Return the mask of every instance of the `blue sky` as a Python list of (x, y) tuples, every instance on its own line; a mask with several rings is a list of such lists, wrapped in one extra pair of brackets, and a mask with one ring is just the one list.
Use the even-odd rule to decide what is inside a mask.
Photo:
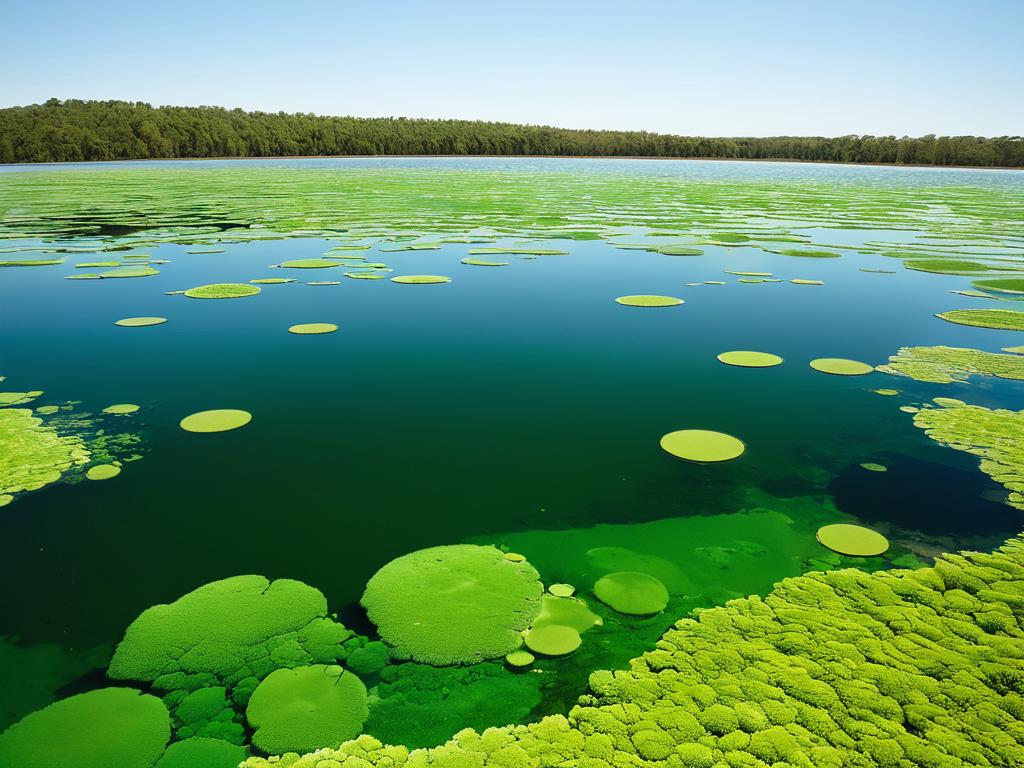
[(260, 110), (377, 116), (450, 117), (708, 135), (973, 134), (1024, 134), (1024, 3), (1020, 0), (845, 2), (837, 1), (578, 2), (574, 0), (445, 2), (180, 1), (176, 2), (21, 2), (2, 0), (0, 14), (0, 107), (41, 102), (50, 97), (136, 100), (159, 104), (210, 104)]

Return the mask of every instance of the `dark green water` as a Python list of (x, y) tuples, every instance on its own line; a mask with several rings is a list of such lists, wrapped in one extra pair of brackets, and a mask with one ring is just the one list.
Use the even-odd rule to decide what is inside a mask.
[[(1013, 333), (949, 325), (932, 314), (959, 306), (1001, 306), (998, 302), (951, 297), (947, 290), (967, 287), (965, 278), (917, 273), (870, 274), (858, 267), (894, 268), (898, 261), (864, 254), (820, 261), (772, 255), (750, 248), (709, 247), (700, 259), (614, 249), (601, 242), (572, 242), (569, 256), (517, 259), (501, 269), (461, 265), (469, 245), (383, 255), (396, 273), (449, 274), (451, 284), (417, 286), (341, 278), (341, 270), (266, 270), (286, 258), (317, 257), (334, 244), (317, 238), (226, 245), (224, 254), (190, 255), (177, 244), (144, 249), (171, 262), (154, 278), (66, 282), (67, 266), (4, 270), (0, 277), (5, 388), (47, 392), (35, 405), (75, 400), (92, 413), (114, 402), (139, 403), (142, 411), (116, 425), (142, 433), (145, 455), (110, 482), (57, 484), (0, 509), (0, 633), (28, 645), (57, 644), (74, 653), (116, 640), (140, 610), (216, 579), (244, 572), (300, 579), (321, 589), (344, 619), (365, 629), (355, 605), (368, 578), (388, 560), (417, 548), (472, 539), (512, 545), (525, 532), (731, 513), (747, 507), (753, 491), (780, 498), (830, 495), (838, 511), (885, 528), (900, 552), (928, 553), (962, 545), (988, 546), (1019, 530), (1019, 514), (999, 502), (1004, 491), (979, 472), (974, 458), (934, 445), (897, 406), (939, 395), (961, 397), (965, 385), (933, 386), (876, 373), (845, 379), (809, 370), (812, 357), (847, 357), (881, 364), (902, 345), (948, 344), (994, 350), (1020, 341)], [(738, 435), (748, 446), (742, 459), (717, 466), (688, 465), (661, 452), (657, 441), (666, 432), (689, 427)], [(341, 286), (268, 285), (251, 300), (197, 301), (162, 293), (203, 284), (283, 275), (304, 280), (341, 279)], [(194, 410), (244, 408), (255, 416), (247, 428), (218, 435), (188, 435), (177, 422)], [(792, 563), (767, 572), (800, 570), (816, 550), (812, 530), (824, 518), (794, 507), (792, 537), (773, 541)], [(816, 278), (826, 285), (748, 284), (684, 287), (685, 282), (723, 279), (723, 269), (770, 271), (783, 278)], [(786, 358), (781, 367), (755, 371), (721, 365), (714, 356), (730, 349), (768, 350)], [(972, 383), (972, 402), (989, 406), (1020, 403), (1020, 383)], [(614, 297), (634, 293), (663, 293), (686, 298), (681, 307), (649, 310), (619, 306)], [(339, 333), (297, 338), (286, 327), (301, 322), (335, 322)], [(164, 326), (123, 330), (112, 321), (134, 315), (165, 315)], [(828, 242), (894, 238), (893, 232), (813, 233)], [(643, 649), (627, 645), (592, 662), (621, 662)], [(697, 597), (677, 609), (714, 602), (712, 573)], [(888, 474), (868, 474), (858, 466), (868, 460), (888, 465)], [(729, 585), (728, 590), (768, 589), (749, 578)], [(905, 393), (899, 400), (869, 391), (894, 386)], [(558, 710), (567, 694), (544, 707)]]

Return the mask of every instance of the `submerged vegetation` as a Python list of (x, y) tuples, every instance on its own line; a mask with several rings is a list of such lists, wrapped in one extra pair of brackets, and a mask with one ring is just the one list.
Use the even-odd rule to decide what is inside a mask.
[(386, 118), (327, 117), (304, 114), (249, 112), (212, 107), (155, 107), (139, 102), (65, 100), (52, 99), (42, 104), (0, 109), (0, 163), (190, 157), (253, 157), (309, 155), (533, 155), (687, 157), (742, 159), (779, 159), (866, 163), (904, 163), (934, 165), (1024, 166), (1024, 141), (1019, 137), (984, 138), (975, 136), (902, 138), (883, 136), (728, 138), (679, 136), (636, 131), (581, 130), (477, 121)]

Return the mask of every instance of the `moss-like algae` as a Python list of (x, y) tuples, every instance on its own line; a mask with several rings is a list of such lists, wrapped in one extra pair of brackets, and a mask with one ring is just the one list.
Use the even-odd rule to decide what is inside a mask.
[(1024, 357), (1018, 355), (992, 353), (974, 349), (942, 346), (929, 347), (904, 347), (891, 357), (886, 365), (879, 366), (878, 370), (895, 375), (905, 376), (922, 382), (941, 383), (963, 382), (973, 375), (994, 376), (1007, 379), (1024, 380)]

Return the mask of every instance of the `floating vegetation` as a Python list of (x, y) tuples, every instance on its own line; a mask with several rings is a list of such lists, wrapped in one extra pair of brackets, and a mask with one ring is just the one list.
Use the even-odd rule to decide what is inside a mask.
[(384, 279), (388, 277), (388, 272), (347, 272), (343, 275), (348, 278), (357, 279), (367, 279), (371, 280)]
[(134, 278), (150, 276), (159, 274), (159, 270), (149, 266), (122, 266), (99, 273), (99, 277), (104, 279), (117, 278)]
[(970, 326), (1003, 330), (1024, 331), (1024, 311), (996, 309), (960, 309), (937, 314), (937, 317), (952, 323)]
[(939, 408), (923, 408), (914, 414), (914, 424), (923, 429), (930, 438), (949, 447), (981, 457), (980, 469), (1010, 491), (1007, 503), (1024, 510), (1024, 411), (994, 410), (946, 398)]
[(569, 584), (559, 583), (548, 585), (548, 592), (556, 597), (567, 598), (572, 596), (575, 591), (575, 587)]
[(708, 463), (725, 461), (737, 458), (745, 452), (745, 443), (730, 435), (713, 431), (694, 429), (688, 429), (668, 433), (661, 438), (660, 445), (667, 452), (679, 458), (695, 462)]
[(341, 285), (340, 281), (309, 281), (304, 284), (311, 286), (320, 286)]
[(0, 267), (22, 267), (45, 266), (51, 266), (63, 264), (65, 260), (63, 257), (58, 259), (40, 260), (0, 260)]
[(918, 271), (951, 275), (968, 275), (981, 274), (993, 271), (1002, 271), (983, 262), (966, 260), (950, 259), (926, 259), (912, 258), (904, 260), (904, 266), (908, 269)]
[(467, 257), (460, 260), (462, 264), (477, 266), (487, 266), (491, 267), (508, 266), (510, 262), (488, 261), (489, 260), (476, 259), (471, 257)]
[(824, 281), (815, 279), (791, 279), (790, 282), (797, 285), (824, 285)]
[(5, 407), (0, 410), (0, 507), (10, 503), (16, 493), (38, 490), (61, 479), (62, 475), (71, 468), (87, 463), (92, 458), (85, 442), (78, 436), (60, 434), (37, 417), (29, 409)]
[(661, 612), (668, 605), (669, 595), (665, 585), (655, 577), (643, 572), (615, 572), (602, 577), (594, 584), (594, 594), (604, 603), (617, 612), (632, 615), (648, 615)]
[(295, 278), (261, 278), (255, 279), (249, 281), (250, 284), (255, 284), (259, 285), (266, 284), (280, 284), (296, 282)]
[(998, 278), (994, 279), (977, 280), (971, 283), (975, 287), (987, 291), (992, 291), (1000, 293), (1019, 294), (1024, 294), (1024, 278)]
[(283, 268), (318, 269), (336, 267), (340, 265), (336, 262), (328, 259), (318, 258), (309, 258), (307, 259), (301, 259), (282, 262), (279, 266)]
[(526, 561), (514, 562), (494, 547), (471, 545), (452, 545), (415, 551), (394, 560), (382, 567), (368, 582), (361, 602), (385, 642), (391, 646), (396, 657), (436, 665), (465, 664), (504, 656), (518, 647), (521, 641), (520, 632), (528, 628), (540, 610), (542, 589), (537, 572)]
[(480, 248), (472, 248), (468, 250), (469, 255), (490, 255), (505, 254), (516, 255), (537, 256), (568, 255), (567, 251), (555, 249), (531, 249), (511, 247), (482, 247)]
[(899, 390), (886, 388), (885, 388), (871, 390), (875, 393), (884, 396), (894, 396), (899, 395)]
[(1009, 379), (1024, 380), (1024, 357), (1008, 354), (1001, 354), (972, 349), (941, 346), (929, 347), (904, 347), (889, 359), (888, 363), (878, 367), (879, 371), (911, 378), (918, 381), (942, 384), (967, 381), (971, 375), (992, 376)]
[(832, 550), (848, 556), (867, 557), (877, 556), (888, 550), (889, 542), (885, 537), (875, 531), (861, 526), (849, 524), (830, 524), (818, 529), (817, 538), (820, 543)]
[(849, 376), (865, 375), (874, 371), (873, 367), (867, 364), (857, 361), (839, 358), (819, 358), (813, 360), (809, 363), (810, 367), (818, 371), (832, 375)]
[(154, 768), (235, 768), (246, 759), (247, 751), (244, 747), (216, 738), (194, 737), (172, 743)]
[(299, 335), (311, 335), (331, 333), (338, 330), (338, 325), (331, 323), (307, 323), (303, 324), (297, 324), (289, 327), (288, 332)]
[(520, 649), (506, 654), (505, 660), (510, 666), (519, 668), (529, 666), (533, 664), (535, 660), (534, 655), (528, 651)]
[(895, 270), (890, 270), (875, 268), (870, 268), (862, 267), (858, 270), (865, 273), (888, 274), (896, 274)]
[(185, 290), (184, 295), (191, 298), (206, 299), (225, 299), (251, 296), (259, 293), (261, 289), (257, 286), (242, 284), (221, 283), (223, 284), (211, 284)]
[(221, 432), (236, 429), (246, 425), (251, 421), (252, 416), (248, 411), (233, 409), (215, 409), (194, 413), (181, 420), (180, 425), (182, 429), (189, 432), (204, 433)]
[(725, 273), (745, 277), (763, 277), (767, 278), (773, 276), (771, 272), (742, 271), (724, 270)]
[(872, 462), (866, 462), (859, 465), (866, 470), (876, 472), (885, 472), (889, 469), (884, 465)]
[(698, 256), (704, 253), (703, 249), (678, 245), (665, 245), (655, 248), (656, 252), (666, 255), (679, 256)]
[(1015, 354), (1024, 355), (1024, 344), (1019, 346), (1007, 347), (1003, 347), (1003, 351), (1008, 353)]
[(162, 324), (168, 322), (166, 317), (135, 317), (123, 318), (115, 321), (115, 325), (126, 327), (144, 327)]
[(571, 627), (552, 624), (548, 624), (537, 628), (530, 629), (524, 636), (524, 642), (531, 651), (546, 656), (563, 656), (576, 650), (581, 644), (582, 640), (579, 633)]
[(769, 353), (753, 351), (732, 351), (719, 354), (716, 358), (722, 363), (733, 366), (755, 368), (771, 367), (779, 365), (783, 363), (783, 358), (777, 355)]
[(771, 252), (781, 255), (795, 257), (818, 258), (840, 258), (841, 254), (829, 251), (815, 250), (786, 249), (784, 250), (775, 250)]
[(86, 474), (87, 479), (92, 480), (104, 480), (113, 478), (120, 474), (121, 468), (118, 466), (110, 464), (100, 464), (89, 468)]
[(226, 250), (222, 248), (211, 247), (207, 248), (191, 248), (184, 251), (188, 254), (213, 254), (222, 253)]
[(116, 404), (104, 408), (102, 412), (107, 414), (124, 415), (135, 413), (140, 409), (140, 406), (133, 404)]
[(169, 714), (160, 699), (128, 688), (103, 688), (61, 700), (29, 715), (0, 734), (0, 765), (22, 768), (151, 768), (163, 752), (170, 735)]
[(677, 306), (683, 304), (685, 300), (674, 297), (657, 295), (629, 295), (616, 298), (615, 301), (620, 304), (627, 306), (638, 307), (664, 307)]
[(402, 284), (433, 284), (450, 283), (451, 277), (437, 275), (404, 275), (391, 278), (392, 282)]
[(122, 262), (116, 261), (95, 261), (91, 262), (81, 262), (74, 265), (75, 268), (108, 268), (120, 266)]
[(336, 747), (360, 734), (368, 715), (366, 687), (358, 677), (336, 665), (314, 665), (290, 669), (278, 669), (266, 677), (253, 692), (246, 709), (246, 717), (253, 730), (252, 743), (269, 754), (306, 751), (326, 747)]

